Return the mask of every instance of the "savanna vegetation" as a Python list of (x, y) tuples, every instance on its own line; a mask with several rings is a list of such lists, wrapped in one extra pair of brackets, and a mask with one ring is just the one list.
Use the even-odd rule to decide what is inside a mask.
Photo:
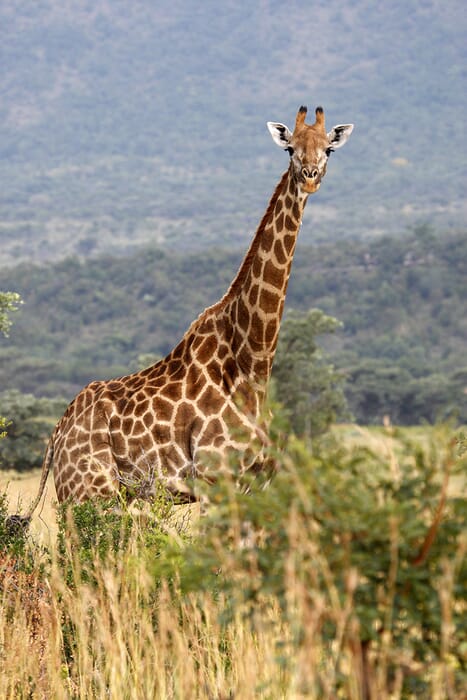
[[(19, 473), (34, 474), (53, 424), (75, 393), (88, 381), (133, 372), (168, 352), (195, 316), (224, 293), (241, 258), (287, 156), (272, 148), (263, 124), (267, 119), (292, 120), (299, 103), (322, 101), (330, 121), (355, 121), (354, 147), (329, 163), (329, 179), (307, 211), (292, 275), (271, 388), (274, 412), (273, 447), (281, 469), (266, 489), (259, 479), (244, 493), (229, 479), (212, 487), (204, 517), (169, 500), (162, 489), (153, 504), (128, 504), (126, 498), (49, 510), (47, 528), (58, 528), (58, 539), (13, 529), (7, 515), (21, 505), (21, 481), (11, 502), (0, 492), (0, 697), (10, 700), (37, 698), (241, 698), (343, 698), (350, 700), (461, 700), (466, 687), (465, 434), (456, 426), (467, 422), (465, 178), (462, 148), (448, 158), (465, 101), (461, 64), (465, 42), (461, 3), (392, 2), (263, 3), (205, 2), (64, 4), (55, 0), (20, 5), (9, 0), (1, 4), (2, 50), (0, 145), (0, 290), (0, 314), (0, 483)], [(350, 418), (375, 428), (334, 426)], [(319, 56), (319, 79), (309, 70)], [(392, 428), (423, 423), (424, 428)]]
[[(333, 420), (348, 420), (351, 416), (361, 424), (381, 424), (386, 416), (397, 425), (411, 425), (450, 418), (467, 423), (467, 367), (465, 353), (467, 338), (465, 291), (467, 239), (463, 233), (438, 235), (425, 226), (396, 239), (387, 237), (364, 243), (355, 241), (297, 248), (274, 370), (275, 398), (287, 407), (296, 433), (314, 435)], [(147, 365), (166, 354), (182, 336), (192, 319), (225, 292), (241, 259), (238, 252), (220, 250), (187, 255), (149, 248), (124, 258), (68, 259), (49, 266), (23, 265), (3, 270), (4, 285), (21, 293), (24, 303), (15, 315), (15, 330), (9, 339), (0, 339), (0, 413), (12, 421), (8, 464), (13, 465), (14, 452), (27, 458), (20, 445), (27, 435), (44, 438), (55, 415), (88, 381), (125, 374)], [(27, 465), (38, 463), (40, 451), (33, 448)]]
[(250, 483), (249, 493), (240, 492), (229, 479), (209, 489), (210, 505), (202, 518), (167, 500), (162, 492), (152, 505), (126, 506), (125, 500), (60, 507), (58, 545), (53, 547), (6, 527), (7, 502), (0, 500), (0, 606), (1, 654), (0, 695), (5, 698), (245, 698), (331, 698), (393, 700), (401, 698), (440, 700), (462, 698), (466, 680), (465, 608), (467, 572), (465, 568), (465, 501), (459, 495), (465, 475), (465, 436), (446, 427), (426, 432), (422, 439), (389, 427), (373, 432), (330, 433), (309, 445), (291, 436), (280, 454), (280, 471), (265, 490), (259, 480)]
[[(306, 698), (343, 697), (351, 700), (460, 699), (467, 680), (465, 529), (466, 503), (462, 495), (465, 485), (466, 437), (454, 424), (412, 431), (394, 428), (386, 417), (384, 429), (330, 428), (335, 419), (346, 415), (344, 372), (333, 364), (321, 340), (341, 333), (339, 321), (317, 309), (286, 314), (279, 344), (272, 394), (285, 405), (274, 405), (273, 448), (280, 470), (266, 488), (259, 477), (248, 484), (248, 491), (238, 489), (232, 477), (209, 488), (207, 513), (199, 519), (196, 509), (176, 505), (161, 488), (153, 504), (128, 502), (124, 494), (111, 501), (59, 507), (57, 541), (12, 528), (6, 494), (0, 497), (0, 696), (7, 698), (231, 698)], [(34, 397), (10, 388), (2, 394), (1, 412), (6, 414), (7, 438), (0, 441), (3, 466), (28, 468), (39, 463), (45, 438), (64, 406), (62, 400)], [(21, 351), (16, 335), (26, 339), (21, 310), (6, 358)], [(133, 321), (134, 295), (119, 294), (130, 335)], [(77, 319), (85, 312), (88, 287), (83, 283), (81, 304), (69, 297)], [(135, 359), (135, 368), (151, 359), (143, 345)], [(373, 387), (383, 406), (388, 396)], [(424, 333), (422, 312), (416, 332)], [(72, 260), (74, 271), (88, 267)], [(52, 296), (45, 294), (42, 303), (51, 306)], [(456, 350), (456, 332), (447, 345)], [(49, 351), (61, 347), (51, 337)], [(96, 275), (96, 294), (103, 276)], [(43, 270), (35, 268), (38, 281)]]

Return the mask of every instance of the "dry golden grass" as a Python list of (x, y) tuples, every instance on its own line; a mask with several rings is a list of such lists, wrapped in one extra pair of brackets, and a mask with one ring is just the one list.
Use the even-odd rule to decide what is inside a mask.
[[(40, 469), (24, 472), (8, 471), (0, 470), (0, 493), (6, 493), (11, 510), (15, 512), (25, 511), (36, 495), (39, 487)], [(31, 524), (31, 534), (40, 541), (48, 544), (54, 541), (57, 533), (56, 514), (56, 496), (53, 478), (49, 476), (44, 496), (35, 514)]]
[[(318, 551), (315, 561), (327, 580), (327, 590), (319, 594), (303, 585), (298, 567), (291, 559), (287, 574), (287, 617), (274, 596), (260, 596), (253, 611), (240, 603), (234, 610), (234, 615), (227, 625), (220, 622), (229, 603), (223, 594), (214, 595), (209, 592), (181, 595), (176, 582), (164, 583), (155, 591), (150, 563), (132, 556), (131, 544), (123, 556), (102, 566), (96, 561), (96, 580), (93, 584), (82, 582), (77, 565), (74, 584), (66, 583), (60, 563), (55, 559), (46, 578), (17, 573), (7, 560), (0, 565), (0, 586), (3, 592), (0, 610), (0, 648), (1, 652), (0, 697), (6, 700), (29, 698), (82, 699), (127, 698), (133, 700), (218, 700), (293, 699), (398, 700), (409, 696), (401, 694), (403, 670), (417, 671), (410, 650), (393, 648), (390, 636), (383, 640), (374, 655), (364, 661), (353, 600), (357, 578), (350, 570), (345, 600), (339, 598), (332, 574)], [(454, 687), (449, 678), (449, 662), (435, 662), (430, 672), (430, 700), (461, 699), (454, 691), (446, 695), (446, 690)], [(324, 638), (324, 623), (332, 618), (337, 628), (331, 646)], [(289, 524), (291, 542), (305, 535), (293, 518)], [(396, 672), (389, 681), (386, 671), (387, 663), (395, 664)], [(447, 613), (446, 634), (450, 634)], [(449, 589), (445, 591), (448, 608)]]
[[(145, 563), (125, 558), (118, 564), (99, 569), (96, 587), (77, 580), (74, 586), (65, 585), (62, 569), (55, 561), (45, 584), (40, 584), (34, 576), (15, 573), (4, 561), (2, 580), (4, 595), (0, 622), (3, 671), (0, 675), (0, 698), (74, 698), (189, 699), (322, 698), (322, 687), (327, 688), (326, 697), (334, 697), (338, 657), (343, 655), (338, 643), (334, 655), (326, 658), (320, 634), (325, 601), (312, 602), (292, 571), (288, 595), (300, 627), (305, 621), (306, 637), (298, 645), (295, 639), (294, 618), (286, 622), (275, 599), (265, 597), (252, 619), (246, 616), (246, 610), (240, 606), (227, 627), (220, 623), (226, 602), (221, 595), (215, 599), (211, 594), (179, 596), (164, 583), (152, 605), (153, 582)], [(360, 660), (350, 647), (344, 650), (344, 665), (347, 669), (346, 699), (360, 698)], [(345, 626), (352, 606), (349, 597), (349, 608), (338, 611), (341, 627)]]
[[(210, 585), (197, 584), (195, 593), (185, 591), (176, 573), (166, 576), (154, 573), (157, 550), (141, 550), (135, 532), (127, 545), (103, 563), (95, 555), (92, 581), (84, 577), (73, 536), (66, 544), (68, 562), (75, 562), (71, 572), (59, 557), (55, 541), (54, 486), (50, 480), (41, 518), (32, 520), (37, 536), (49, 544), (50, 561), (42, 574), (36, 565), (30, 574), (20, 572), (11, 558), (0, 559), (0, 699), (20, 700), (24, 698), (158, 700), (302, 700), (400, 700), (404, 699), (461, 700), (454, 678), (458, 662), (452, 653), (454, 634), (452, 619), (456, 578), (465, 549), (460, 548), (455, 558), (444, 562), (439, 587), (442, 651), (422, 668), (410, 646), (395, 644), (390, 625), (396, 593), (395, 581), (400, 557), (397, 523), (390, 537), (390, 562), (387, 578), (379, 589), (377, 605), (386, 611), (387, 627), (367, 655), (362, 639), (362, 620), (356, 604), (356, 590), (365, 577), (351, 566), (346, 570), (344, 591), (338, 589), (336, 573), (311, 534), (313, 526), (291, 509), (285, 519), (287, 548), (278, 554), (284, 558), (284, 599), (260, 589), (253, 604), (242, 595), (260, 575), (256, 550), (240, 565), (235, 549), (242, 546), (240, 533), (236, 542), (211, 541), (218, 550), (221, 575), (234, 584), (229, 594)], [(344, 439), (368, 443), (384, 455), (390, 471), (397, 463), (397, 444), (393, 435), (356, 430)], [(18, 496), (24, 508), (36, 493), (38, 472), (17, 478), (2, 473), (1, 490), (7, 480), (11, 509), (16, 509)], [(423, 674), (424, 695), (403, 693), (404, 677)], [(318, 584), (303, 575), (303, 561), (312, 562)], [(193, 509), (181, 509), (178, 516), (185, 524), (193, 518)], [(180, 543), (180, 561), (189, 551)]]

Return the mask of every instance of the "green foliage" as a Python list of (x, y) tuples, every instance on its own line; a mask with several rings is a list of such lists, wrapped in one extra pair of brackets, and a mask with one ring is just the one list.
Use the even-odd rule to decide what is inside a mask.
[(0, 444), (0, 464), (2, 468), (10, 469), (25, 470), (41, 466), (46, 443), (58, 417), (64, 410), (66, 406), (66, 401), (59, 399), (38, 398), (29, 394), (22, 394), (14, 389), (0, 394), (0, 411), (6, 416), (7, 420), (4, 424), (6, 437)]
[[(85, 577), (89, 567), (93, 567), (95, 561), (102, 563), (111, 554), (124, 549), (128, 542), (132, 521), (128, 514), (122, 512), (120, 499), (110, 499), (102, 502), (87, 501), (82, 504), (62, 504), (59, 509), (58, 514), (59, 533), (58, 538), (58, 550), (64, 564), (67, 555), (71, 551), (73, 555), (72, 563), (85, 570)], [(72, 541), (71, 550), (68, 548)], [(76, 552), (78, 557), (76, 562)]]
[(175, 510), (176, 503), (160, 484), (156, 495), (150, 504), (140, 499), (127, 498), (129, 494), (124, 492), (113, 498), (96, 501), (86, 501), (80, 504), (67, 503), (61, 504), (58, 510), (58, 551), (62, 567), (67, 573), (67, 580), (71, 583), (80, 580), (96, 582), (96, 568), (109, 563), (131, 547), (142, 551), (147, 549), (152, 557), (157, 557), (169, 540), (169, 533), (176, 536), (178, 541), (185, 536), (186, 521), (176, 517)]
[(34, 564), (35, 557), (30, 545), (26, 530), (20, 526), (13, 528), (9, 527), (8, 514), (9, 506), (7, 494), (0, 492), (0, 561), (8, 558), (15, 563), (17, 569), (24, 571), (30, 571)]
[(4, 418), (0, 416), (0, 440), (6, 437), (7, 433), (5, 429), (9, 424), (9, 422)]
[(460, 684), (466, 643), (462, 641), (463, 602), (467, 594), (467, 570), (465, 564), (465, 534), (466, 502), (450, 485), (464, 479), (467, 462), (447, 429), (439, 428), (433, 435), (433, 441), (423, 447), (396, 430), (382, 437), (376, 449), (343, 447), (342, 443), (329, 436), (314, 445), (312, 454), (296, 438), (291, 440), (277, 476), (266, 489), (257, 487), (253, 480), (248, 494), (238, 492), (228, 480), (211, 487), (209, 492), (213, 505), (202, 527), (201, 536), (178, 551), (167, 547), (154, 564), (155, 576), (176, 574), (185, 593), (201, 590), (226, 593), (225, 622), (233, 617), (239, 606), (252, 615), (268, 594), (277, 598), (289, 619), (294, 620), (298, 637), (308, 634), (297, 610), (298, 600), (290, 595), (291, 580), (301, 583), (301, 589), (317, 605), (317, 630), (327, 638), (331, 649), (347, 606), (353, 609), (340, 633), (349, 640), (357, 629), (364, 656), (381, 653), (390, 638), (393, 649), (393, 662), (389, 657), (387, 672), (391, 677), (396, 649), (407, 658), (408, 667), (419, 669), (405, 678), (403, 697), (429, 697), (429, 667), (448, 654)]
[[(346, 392), (350, 409), (360, 423), (381, 423), (382, 417), (389, 414), (393, 423), (414, 424), (457, 413), (459, 422), (467, 422), (465, 356), (467, 333), (464, 261), (467, 257), (467, 237), (463, 234), (429, 233), (419, 229), (399, 237), (386, 237), (369, 242), (351, 241), (298, 248), (287, 295), (288, 306), (302, 312), (317, 307), (344, 323), (343, 329), (322, 338), (326, 361), (348, 377)], [(90, 380), (121, 375), (140, 367), (139, 356), (164, 356), (176, 344), (196, 315), (223, 295), (238, 266), (242, 253), (215, 250), (190, 255), (148, 248), (123, 259), (104, 257), (82, 262), (72, 258), (52, 266), (24, 266), (2, 271), (7, 285), (17, 288), (27, 302), (15, 324), (15, 332), (5, 348), (0, 345), (0, 385), (5, 389), (16, 388), (26, 393), (36, 392), (39, 385), (44, 396), (66, 396), (70, 399)]]
[[(9, 314), (17, 310), (22, 301), (19, 294), (10, 292), (0, 292), (0, 333), (8, 337), (10, 327), (12, 322), (9, 317)], [(7, 433), (6, 429), (11, 423), (4, 416), (0, 415), (0, 440), (6, 437)]]
[(292, 428), (296, 434), (311, 437), (322, 433), (335, 421), (349, 416), (346, 410), (346, 402), (343, 391), (344, 378), (325, 358), (316, 341), (318, 336), (333, 333), (342, 325), (338, 320), (328, 316), (318, 309), (312, 309), (306, 313), (292, 312), (287, 315), (282, 323), (273, 370), (273, 375), (277, 388), (277, 397), (287, 410)]
[(23, 303), (19, 294), (15, 292), (0, 292), (0, 331), (4, 336), (8, 336), (12, 322), (8, 315), (18, 310), (19, 305)]
[(347, 372), (348, 382), (346, 388), (346, 393), (355, 415), (357, 422), (382, 423), (385, 416), (389, 416), (392, 422), (399, 425), (413, 424), (415, 415), (418, 423), (425, 421), (432, 424), (451, 418), (458, 419), (464, 422), (467, 415), (466, 369), (460, 369), (448, 374), (435, 373), (419, 377), (415, 376), (408, 370), (383, 361), (371, 359), (348, 368)]
[[(401, 455), (389, 453), (389, 459), (378, 451), (356, 450), (354, 454), (345, 454), (338, 444), (318, 449), (312, 462), (316, 484), (310, 496), (313, 503), (313, 517), (318, 524), (320, 542), (331, 570), (340, 574), (340, 590), (344, 592), (345, 574), (347, 567), (355, 567), (361, 577), (355, 592), (355, 601), (360, 623), (360, 632), (364, 640), (378, 640), (389, 627), (393, 639), (412, 643), (416, 658), (427, 661), (433, 653), (440, 653), (442, 613), (440, 588), (450, 564), (457, 579), (455, 591), (451, 591), (456, 598), (465, 594), (462, 555), (464, 544), (462, 540), (467, 504), (458, 494), (447, 498), (448, 479), (458, 480), (466, 465), (465, 460), (456, 462), (454, 441), (444, 436), (444, 442), (423, 449), (401, 436), (403, 451)], [(416, 637), (414, 626), (424, 631), (422, 639)], [(429, 534), (432, 529), (435, 538), (431, 544)]]
[[(454, 435), (449, 427), (441, 426), (416, 439), (411, 433), (387, 428), (357, 442), (329, 433), (309, 446), (293, 436), (282, 453), (280, 469), (267, 487), (252, 478), (248, 492), (238, 490), (229, 477), (205, 488), (210, 501), (206, 513), (188, 535), (172, 503), (158, 494), (153, 505), (136, 504), (145, 511), (136, 513), (120, 499), (63, 506), (59, 514), (59, 569), (65, 580), (52, 579), (64, 603), (60, 619), (64, 664), (72, 674), (83, 634), (83, 619), (89, 619), (91, 642), (95, 625), (116, 624), (119, 606), (132, 603), (132, 624), (142, 631), (148, 623), (158, 628), (158, 611), (167, 610), (171, 634), (188, 623), (188, 609), (198, 615), (207, 641), (217, 628), (223, 640), (219, 670), (230, 663), (229, 631), (242, 620), (244, 633), (252, 636), (270, 626), (269, 653), (285, 674), (293, 674), (298, 655), (322, 669), (313, 697), (324, 697), (331, 681), (338, 697), (348, 688), (349, 660), (362, 666), (364, 686), (389, 691), (397, 679), (399, 698), (429, 700), (434, 687), (440, 688), (439, 697), (457, 696), (465, 680), (464, 602), (466, 597), (465, 534), (466, 500), (461, 497), (467, 463), (464, 433)], [(83, 602), (84, 618), (69, 609), (75, 592)], [(102, 648), (93, 661), (100, 670)], [(212, 601), (217, 601), (214, 619)]]

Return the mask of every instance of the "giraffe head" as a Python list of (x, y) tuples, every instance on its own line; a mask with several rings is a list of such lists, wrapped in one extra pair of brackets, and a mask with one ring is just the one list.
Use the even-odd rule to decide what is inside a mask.
[(353, 124), (337, 125), (330, 132), (326, 133), (323, 107), (317, 107), (315, 113), (316, 117), (314, 124), (310, 125), (305, 123), (307, 107), (303, 106), (299, 108), (293, 133), (286, 125), (274, 122), (266, 123), (275, 143), (289, 152), (291, 159), (291, 165), (294, 176), (303, 192), (309, 194), (317, 191), (326, 172), (327, 163), (330, 153), (344, 145), (348, 139), (353, 129)]

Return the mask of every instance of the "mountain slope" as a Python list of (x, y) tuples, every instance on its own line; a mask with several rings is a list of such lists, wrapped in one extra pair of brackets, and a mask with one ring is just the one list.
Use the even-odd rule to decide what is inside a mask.
[(374, 3), (369, 0), (279, 3), (273, 0), (249, 3), (184, 0), (128, 2), (103, 0), (23, 2), (3, 1), (0, 7), (2, 73), (0, 77), (0, 236), (1, 262), (56, 259), (74, 251), (84, 256), (108, 250), (121, 253), (148, 240), (177, 248), (244, 243), (259, 219), (287, 158), (272, 145), (264, 123), (269, 119), (292, 123), (299, 104), (324, 104), (329, 124), (352, 121), (357, 125), (349, 145), (333, 157), (324, 187), (316, 198), (303, 235), (307, 240), (392, 233), (422, 220), (442, 224), (445, 229), (458, 226), (465, 216), (466, 157), (459, 126), (465, 110), (465, 12), (460, 0)]

